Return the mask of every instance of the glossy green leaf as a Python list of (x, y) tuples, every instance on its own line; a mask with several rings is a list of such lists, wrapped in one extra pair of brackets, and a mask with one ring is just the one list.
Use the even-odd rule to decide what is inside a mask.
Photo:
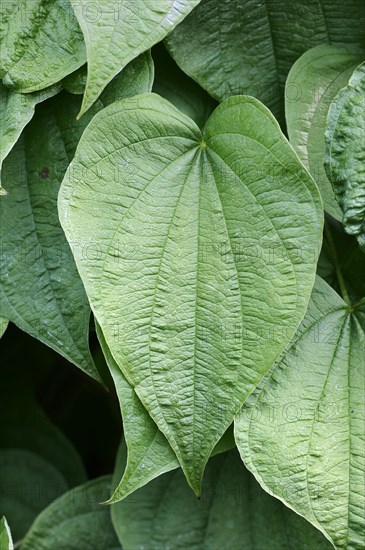
[(5, 517), (0, 518), (0, 549), (3, 550), (13, 550), (14, 548), (12, 540), (11, 532)]
[(152, 53), (156, 69), (155, 79), (153, 87), (153, 91), (170, 101), (174, 105), (192, 119), (199, 127), (203, 128), (209, 117), (218, 103), (211, 98), (208, 93), (181, 71), (174, 61), (163, 46), (160, 44), (154, 48)]
[(365, 253), (365, 62), (354, 71), (347, 87), (340, 91), (332, 103), (328, 114), (326, 136), (326, 152), (325, 165), (328, 177), (332, 184), (339, 204), (343, 214), (343, 222), (345, 229), (348, 233), (357, 237), (360, 246)]
[(69, 0), (33, 0), (25, 2), (16, 0), (6, 0), (1, 2), (0, 37), (1, 58), (0, 65), (0, 75), (5, 85), (21, 92), (31, 92), (43, 89), (54, 84), (84, 64), (86, 60), (86, 54), (83, 36), (71, 6)]
[[(74, 255), (94, 313), (113, 357), (176, 454), (193, 489), (199, 494), (204, 467), (214, 447), (232, 422), (234, 415), (289, 341), (305, 312), (314, 280), (316, 257), (312, 247), (321, 240), (322, 212), (318, 190), (284, 137), (271, 113), (254, 98), (232, 97), (214, 111), (202, 133), (195, 123), (165, 100), (154, 94), (145, 94), (111, 105), (93, 118), (84, 134), (62, 185), (59, 196), (59, 215), (68, 240), (77, 244)], [(93, 247), (92, 259), (80, 253), (86, 247)], [(277, 331), (274, 339), (268, 334)]]
[[(12, 321), (22, 329), (53, 348), (95, 378), (99, 378), (88, 349), (89, 315), (89, 305), (68, 244), (59, 223), (56, 203), (59, 186), (81, 136), (85, 128), (96, 112), (115, 100), (152, 89), (153, 65), (150, 54), (146, 53), (133, 61), (117, 79), (112, 81), (93, 108), (82, 121), (75, 121), (81, 102), (79, 97), (64, 93), (39, 106), (38, 113), (25, 130), (23, 137), (4, 163), (3, 178), (9, 194), (0, 201), (1, 226), (0, 231), (3, 256), (1, 286), (1, 315)], [(85, 256), (92, 253), (92, 249), (82, 249)]]
[[(112, 505), (112, 521), (124, 549), (131, 550), (138, 548), (154, 549), (167, 548), (186, 550), (220, 550), (224, 549), (271, 550), (320, 550), (332, 547), (320, 533), (307, 522), (263, 491), (253, 477), (244, 467), (236, 450), (210, 459), (204, 480), (202, 498), (198, 501), (188, 488), (181, 470), (163, 475), (122, 502)], [(125, 451), (123, 447), (119, 451), (118, 467), (122, 469)], [(120, 476), (117, 470), (116, 477)]]
[(15, 542), (23, 537), (35, 518), (48, 504), (69, 489), (68, 485), (62, 474), (49, 462), (40, 456), (30, 451), (22, 449), (0, 449), (0, 516), (4, 515), (7, 517)]
[(67, 550), (118, 550), (120, 547), (110, 519), (110, 508), (99, 504), (107, 498), (110, 492), (110, 477), (101, 477), (78, 487), (66, 493), (44, 510), (36, 520), (27, 534), (21, 546), (22, 550)]
[(198, 7), (167, 37), (167, 44), (171, 54), (182, 69), (208, 91), (212, 96), (220, 101), (232, 95), (245, 94), (255, 96), (267, 105), (277, 116), (281, 114), (284, 98), (283, 90), (286, 77), (293, 63), (309, 48), (322, 43), (365, 45), (365, 6), (363, 0), (352, 0), (346, 3), (346, 10), (341, 0), (311, 0), (304, 2), (300, 0), (268, 0), (264, 2), (258, 2), (254, 0), (202, 0)]
[[(17, 141), (23, 129), (33, 116), (36, 104), (43, 101), (56, 94), (59, 90), (61, 86), (54, 86), (45, 90), (31, 94), (23, 94), (17, 93), (7, 88), (0, 82), (0, 135), (2, 140), (0, 158), (0, 177), (1, 175), (1, 169), (3, 161)], [(6, 190), (3, 189), (0, 179), (0, 195), (6, 194)]]
[(86, 112), (100, 95), (107, 84), (133, 59), (160, 41), (198, 4), (200, 0), (160, 0), (156, 3), (152, 0), (148, 0), (133, 2), (105, 2), (98, 0), (90, 4), (89, 0), (70, 0), (73, 6), (85, 39), (88, 65), (88, 75), (86, 88), (80, 116)]
[(85, 481), (86, 475), (82, 462), (75, 448), (59, 429), (51, 422), (37, 402), (30, 387), (16, 376), (11, 379), (2, 372), (0, 384), (0, 417), (2, 421), (0, 428), (0, 449), (14, 448), (26, 450), (36, 454), (50, 463), (61, 473), (70, 488)]
[[(123, 422), (123, 434), (127, 445), (128, 453), (127, 465), (123, 473), (123, 477), (119, 481), (109, 502), (118, 502), (155, 478), (162, 474), (179, 467), (179, 463), (167, 440), (150, 416), (142, 404), (133, 388), (129, 383), (114, 360), (102, 334), (100, 327), (96, 324), (98, 338), (115, 384), (116, 391), (119, 399)], [(227, 451), (235, 446), (232, 429), (230, 428), (216, 446), (212, 455)]]
[(244, 462), (262, 486), (316, 526), (339, 548), (361, 549), (364, 545), (365, 475), (364, 371), (365, 367), (365, 299), (351, 309), (334, 290), (318, 277), (307, 313), (293, 341), (281, 359), (250, 397), (235, 422), (235, 438)]
[(286, 83), (285, 103), (286, 111), (286, 120), (290, 142), (296, 151), (299, 157), (309, 170), (320, 189), (325, 210), (338, 219), (342, 217), (340, 208), (336, 200), (333, 188), (325, 173), (324, 165), (325, 149), (325, 134), (327, 114), (332, 101), (337, 94), (347, 83), (353, 71), (365, 56), (365, 51), (356, 52), (353, 47), (329, 45), (325, 44), (314, 48), (308, 51), (294, 64), (289, 73)]

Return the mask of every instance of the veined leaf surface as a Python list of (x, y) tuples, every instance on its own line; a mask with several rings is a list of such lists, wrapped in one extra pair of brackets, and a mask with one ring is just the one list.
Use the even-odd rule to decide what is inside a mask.
[(69, 0), (33, 0), (29, 1), (7, 0), (1, 3), (0, 34), (1, 59), (0, 66), (0, 75), (5, 85), (21, 92), (31, 92), (43, 89), (54, 84), (84, 64), (86, 60), (86, 54), (83, 36)]
[[(198, 501), (189, 489), (180, 470), (163, 475), (135, 493), (122, 502), (112, 505), (112, 519), (114, 527), (125, 550), (132, 550), (143, 547), (147, 549), (164, 548), (200, 550), (244, 549), (251, 550), (322, 550), (333, 547), (320, 532), (277, 500), (265, 493), (241, 462), (237, 451), (230, 451), (209, 460), (204, 481), (202, 498)], [(125, 462), (125, 449), (122, 445), (118, 454), (118, 468), (114, 476), (118, 478)]]
[[(204, 467), (212, 451), (245, 400), (290, 340), (304, 315), (314, 281), (317, 243), (321, 240), (322, 210), (318, 189), (286, 140), (271, 113), (256, 99), (245, 97), (230, 98), (215, 110), (202, 133), (195, 123), (165, 100), (154, 94), (144, 94), (111, 105), (95, 116), (83, 136), (62, 185), (59, 196), (59, 216), (69, 242), (77, 243), (74, 255), (93, 310), (114, 359), (175, 452), (193, 489), (199, 494)], [(88, 259), (79, 252), (87, 246), (94, 252)]]
[[(26, 129), (21, 139), (5, 161), (3, 173), (6, 188), (10, 193), (0, 199), (1, 224), (0, 233), (3, 256), (0, 295), (0, 314), (16, 324), (23, 330), (50, 346), (93, 377), (100, 379), (88, 350), (89, 317), (90, 311), (87, 298), (73, 259), (71, 250), (59, 222), (56, 202), (60, 184), (82, 134), (94, 114), (113, 101), (151, 89), (153, 78), (153, 64), (149, 51), (128, 65), (123, 73), (111, 82), (91, 111), (80, 121), (75, 120), (81, 101), (80, 97), (64, 93), (58, 95), (39, 107), (38, 112)], [(84, 249), (81, 253), (88, 255), (92, 250)]]
[(80, 116), (85, 113), (100, 95), (107, 84), (133, 59), (160, 41), (198, 4), (200, 0), (147, 0), (132, 2), (108, 2), (97, 0), (90, 5), (89, 0), (70, 0), (73, 6), (85, 39), (87, 55), (88, 71), (87, 85), (81, 110)]
[[(142, 404), (136, 393), (119, 368), (105, 342), (100, 327), (96, 324), (98, 338), (115, 384), (116, 390), (120, 404), (123, 421), (123, 433), (128, 451), (127, 465), (120, 479), (116, 479), (115, 489), (109, 503), (118, 502), (155, 478), (162, 474), (179, 467), (179, 463), (175, 454), (167, 440)], [(213, 455), (232, 449), (235, 445), (233, 431), (231, 426), (213, 450)]]
[(328, 177), (332, 183), (339, 204), (343, 214), (343, 222), (345, 229), (348, 233), (357, 237), (361, 249), (365, 252), (365, 61), (354, 72), (347, 86), (338, 93), (331, 106), (328, 114), (326, 136), (326, 152), (325, 165)]
[(285, 103), (287, 128), (290, 142), (296, 151), (299, 157), (309, 170), (320, 189), (325, 210), (338, 219), (342, 218), (341, 210), (337, 202), (331, 182), (327, 178), (324, 167), (324, 161), (326, 145), (325, 140), (325, 133), (328, 110), (335, 96), (347, 83), (353, 71), (365, 56), (365, 50), (356, 52), (352, 46), (336, 46), (327, 44), (318, 46), (308, 51), (294, 64), (289, 73), (286, 83)]
[(365, 477), (364, 371), (365, 367), (365, 299), (351, 309), (340, 296), (318, 277), (307, 313), (293, 341), (278, 363), (252, 394), (235, 421), (235, 435), (237, 444), (245, 464), (262, 486), (316, 526), (333, 542), (337, 549), (360, 549), (364, 547)]
[(354, 46), (365, 46), (365, 6), (363, 0), (352, 0), (346, 3), (346, 10), (341, 0), (309, 0), (305, 2), (298, 0), (268, 0), (261, 2), (253, 0), (203, 0), (198, 6), (166, 39), (169, 50), (180, 67), (210, 93), (215, 98), (220, 101), (232, 95), (245, 94), (255, 96), (268, 106), (276, 116), (281, 115), (283, 108), (285, 79), (293, 63), (308, 49), (322, 43), (347, 44)]

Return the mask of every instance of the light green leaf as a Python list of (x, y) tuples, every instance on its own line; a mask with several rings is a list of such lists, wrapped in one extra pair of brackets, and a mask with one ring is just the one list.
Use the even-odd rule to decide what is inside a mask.
[(325, 210), (339, 220), (342, 216), (341, 211), (335, 197), (333, 188), (325, 173), (324, 165), (325, 149), (325, 134), (327, 114), (332, 101), (337, 94), (347, 83), (353, 71), (365, 56), (365, 51), (356, 52), (353, 47), (347, 46), (321, 45), (306, 52), (293, 66), (289, 73), (286, 85), (285, 100), (287, 128), (290, 142), (296, 151), (299, 157), (309, 170), (320, 189)]
[(21, 546), (22, 550), (64, 550), (118, 550), (120, 547), (110, 519), (110, 508), (101, 504), (109, 495), (111, 478), (107, 476), (93, 480), (66, 493), (44, 510), (36, 520), (27, 534)]
[[(193, 489), (199, 494), (204, 467), (214, 447), (232, 422), (234, 415), (292, 337), (305, 312), (313, 284), (317, 253), (313, 251), (321, 240), (322, 211), (317, 188), (289, 145), (269, 111), (254, 98), (234, 97), (218, 107), (210, 118), (203, 134), (192, 120), (156, 94), (144, 94), (109, 106), (94, 117), (80, 141), (75, 158), (65, 176), (59, 195), (59, 216), (69, 242), (77, 243), (74, 255), (93, 310), (114, 359), (176, 454)], [(95, 251), (92, 260), (79, 252), (91, 245)]]
[(84, 64), (86, 60), (86, 52), (82, 34), (70, 4), (68, 0), (34, 0), (26, 2), (21, 2), (17, 0), (7, 0), (1, 3), (0, 34), (0, 46), (1, 50), (0, 75), (5, 85), (21, 92), (31, 92), (43, 89), (54, 84)]
[(326, 151), (325, 166), (328, 177), (332, 184), (339, 204), (343, 214), (343, 222), (345, 229), (348, 233), (357, 237), (361, 249), (365, 252), (365, 62), (354, 71), (347, 87), (340, 91), (332, 103), (328, 114), (326, 136)]
[(170, 101), (174, 105), (192, 119), (202, 129), (204, 126), (217, 104), (206, 92), (191, 79), (181, 71), (161, 43), (154, 48), (152, 54), (155, 62), (156, 72), (153, 91)]
[[(128, 450), (127, 466), (109, 502), (118, 502), (155, 478), (162, 474), (179, 467), (179, 463), (176, 456), (165, 437), (151, 418), (139, 399), (133, 388), (129, 383), (116, 363), (106, 343), (98, 324), (96, 323), (98, 338), (113, 379), (120, 404), (123, 420), (123, 432)], [(219, 442), (213, 451), (213, 455), (229, 450), (235, 446), (232, 429), (230, 428)]]
[(361, 549), (364, 545), (364, 530), (365, 492), (364, 481), (365, 467), (364, 380), (365, 358), (365, 300), (351, 309), (334, 290), (318, 277), (307, 313), (292, 343), (281, 359), (250, 397), (235, 421), (235, 435), (238, 448), (246, 465), (263, 487), (317, 527), (339, 548)]
[(349, 0), (344, 10), (342, 0), (311, 0), (304, 2), (297, 0), (270, 0), (259, 2), (252, 0), (202, 0), (198, 7), (167, 37), (166, 42), (170, 52), (180, 67), (210, 93), (215, 98), (220, 101), (232, 95), (245, 94), (255, 96), (267, 105), (277, 116), (281, 115), (284, 98), (283, 92), (286, 77), (293, 63), (306, 51), (317, 44), (329, 43), (365, 46), (365, 6), (363, 0)]
[(152, 0), (147, 0), (135, 2), (106, 2), (99, 0), (95, 1), (90, 4), (89, 0), (70, 0), (84, 35), (86, 45), (88, 68), (87, 84), (81, 110), (79, 116), (83, 115), (99, 97), (105, 87), (130, 61), (160, 41), (198, 4), (200, 0), (160, 0), (156, 3)]
[[(209, 460), (204, 481), (202, 497), (199, 501), (190, 491), (180, 470), (161, 476), (123, 501), (112, 505), (112, 519), (114, 527), (125, 550), (140, 548), (153, 549), (168, 548), (186, 550), (220, 550), (224, 549), (267, 550), (320, 550), (332, 547), (318, 531), (302, 518), (295, 514), (281, 503), (264, 492), (254, 478), (243, 466), (237, 451), (230, 451)], [(125, 449), (121, 447), (118, 458), (118, 467), (122, 469), (125, 458)], [(117, 479), (120, 473), (116, 471)]]
[(68, 485), (62, 474), (49, 462), (35, 453), (22, 449), (0, 449), (0, 516), (5, 515), (9, 522), (14, 540), (17, 541), (23, 537), (37, 515), (53, 500), (69, 489)]
[[(85, 128), (96, 112), (115, 100), (152, 89), (153, 65), (150, 54), (146, 53), (131, 63), (122, 74), (109, 85), (93, 108), (82, 121), (75, 121), (81, 102), (79, 97), (64, 93), (41, 105), (36, 116), (26, 128), (23, 137), (4, 163), (4, 180), (10, 195), (1, 198), (0, 205), (1, 223), (0, 234), (4, 260), (2, 265), (1, 306), (1, 315), (12, 321), (25, 331), (53, 348), (95, 378), (99, 377), (88, 350), (89, 305), (68, 244), (59, 223), (56, 203), (59, 186), (81, 136)], [(88, 257), (94, 253), (92, 246), (81, 251)]]
[(2, 337), (6, 330), (9, 322), (8, 320), (3, 318), (4, 317), (0, 317), (0, 338)]
[(14, 550), (14, 546), (12, 540), (11, 532), (5, 517), (0, 518), (0, 549), (3, 550)]
[[(33, 116), (36, 104), (45, 100), (54, 95), (60, 90), (60, 86), (54, 86), (45, 90), (31, 94), (19, 94), (7, 88), (0, 82), (0, 135), (2, 140), (0, 158), (0, 177), (1, 175), (1, 169), (3, 161), (17, 141), (23, 129)], [(6, 194), (6, 190), (2, 187), (0, 179), (0, 195)]]

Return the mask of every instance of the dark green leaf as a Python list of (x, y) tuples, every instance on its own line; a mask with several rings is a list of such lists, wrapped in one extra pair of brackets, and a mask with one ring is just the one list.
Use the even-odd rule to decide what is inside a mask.
[(78, 487), (65, 494), (46, 508), (36, 520), (21, 545), (22, 550), (121, 550), (110, 519), (110, 508), (101, 504), (108, 496), (110, 492), (110, 477), (101, 477)]
[[(135, 493), (122, 502), (112, 505), (112, 518), (115, 529), (125, 550), (133, 550), (137, 548), (153, 549), (210, 550), (239, 550), (319, 550), (332, 548), (330, 543), (310, 524), (263, 491), (253, 477), (243, 466), (237, 451), (230, 451), (209, 460), (204, 480), (202, 497), (199, 501), (189, 490), (181, 470), (169, 473), (160, 477)], [(122, 446), (118, 459), (118, 467), (122, 469), (125, 458), (125, 450)]]
[(365, 46), (365, 5), (363, 0), (349, 0), (345, 9), (342, 0), (306, 0), (270, 0), (259, 2), (252, 0), (203, 0), (196, 9), (167, 37), (166, 41), (171, 54), (182, 69), (208, 91), (212, 96), (220, 101), (232, 95), (248, 94), (256, 97), (266, 104), (277, 116), (282, 113), (285, 79), (293, 63), (308, 49), (321, 43), (346, 44), (353, 46)]

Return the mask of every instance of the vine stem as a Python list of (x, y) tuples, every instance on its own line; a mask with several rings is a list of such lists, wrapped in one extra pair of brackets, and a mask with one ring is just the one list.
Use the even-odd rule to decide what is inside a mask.
[(342, 273), (337, 253), (331, 231), (329, 227), (328, 222), (325, 226), (325, 233), (326, 239), (328, 243), (334, 264), (338, 281), (340, 287), (341, 293), (343, 299), (348, 305), (350, 307), (352, 306), (351, 302), (345, 283)]

